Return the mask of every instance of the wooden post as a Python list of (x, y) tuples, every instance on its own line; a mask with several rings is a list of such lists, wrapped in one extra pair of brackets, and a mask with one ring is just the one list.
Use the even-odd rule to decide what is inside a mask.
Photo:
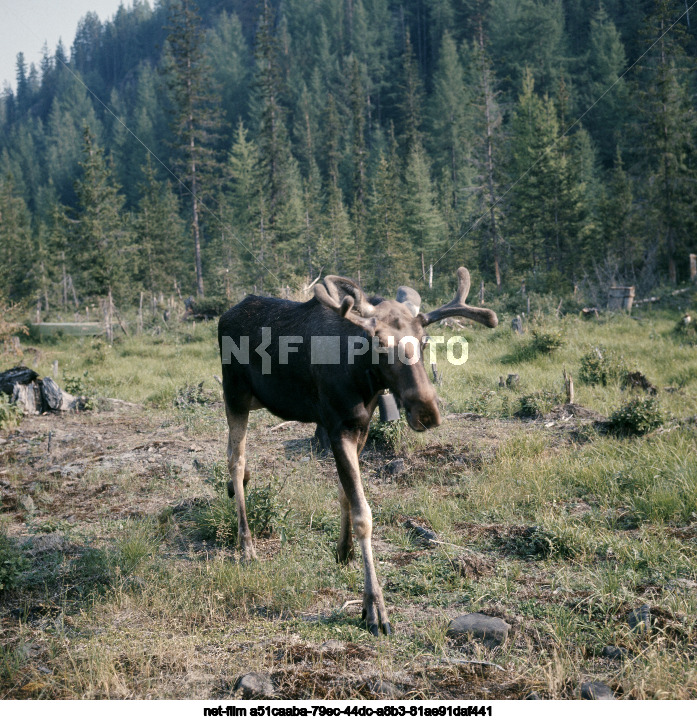
[(693, 282), (697, 282), (697, 254), (689, 254), (690, 270), (690, 280)]
[(421, 255), (422, 275), (422, 280), (425, 280), (425, 265), (424, 254), (422, 251)]
[(484, 281), (482, 280), (481, 282), (479, 296), (479, 302), (480, 306), (483, 306), (484, 300)]
[(58, 375), (58, 365), (59, 365), (57, 360), (54, 360), (52, 364), (52, 377), (55, 381), (56, 380)]
[(110, 345), (113, 341), (112, 310), (112, 297), (111, 290), (109, 287), (109, 293), (107, 299), (102, 304), (105, 327), (105, 332), (107, 341)]
[(62, 303), (64, 310), (67, 305), (67, 279), (65, 266), (65, 262), (63, 262), (62, 267)]
[(529, 319), (530, 313), (530, 298), (531, 297), (527, 296), (527, 315)]
[(144, 293), (142, 290), (140, 293), (139, 311), (138, 314), (138, 321), (137, 328), (138, 334), (142, 334), (143, 330), (143, 303)]
[(41, 322), (41, 301), (39, 300), (37, 301), (36, 312), (36, 322), (37, 324)]
[(564, 367), (563, 372), (564, 381), (566, 396), (566, 404), (574, 404), (574, 389), (573, 380), (571, 374), (567, 374), (567, 373)]
[(68, 281), (72, 294), (74, 302), (76, 309), (80, 306), (79, 305), (71, 274), (67, 276)]
[(429, 289), (433, 288), (432, 287), (433, 277), (433, 266), (431, 263), (429, 266)]

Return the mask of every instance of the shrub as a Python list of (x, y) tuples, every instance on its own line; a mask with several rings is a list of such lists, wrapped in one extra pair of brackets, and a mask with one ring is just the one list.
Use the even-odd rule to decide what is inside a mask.
[(691, 345), (697, 345), (697, 314), (688, 311), (678, 322), (673, 329), (673, 333), (677, 339), (684, 343)]
[(483, 415), (491, 415), (494, 409), (494, 404), (498, 401), (496, 392), (492, 390), (485, 390), (468, 400), (462, 405), (465, 412), (473, 413)]
[(620, 380), (627, 372), (626, 364), (622, 356), (601, 346), (594, 346), (581, 358), (578, 376), (580, 381), (589, 385), (595, 385), (600, 384), (604, 386), (609, 382)]
[(387, 452), (395, 452), (400, 446), (407, 431), (407, 424), (405, 418), (401, 417), (396, 421), (383, 422), (377, 421), (372, 421), (369, 430), (368, 440), (373, 443), (375, 447), (380, 447)]
[(22, 416), (20, 409), (9, 401), (9, 397), (0, 391), (0, 430), (13, 427), (19, 424)]
[[(248, 522), (252, 536), (259, 537), (277, 532), (284, 543), (292, 534), (290, 523), (292, 509), (284, 509), (279, 500), (279, 489), (267, 484), (266, 486), (256, 487), (246, 492), (246, 509)], [(227, 496), (227, 491), (222, 491), (218, 498), (201, 508), (196, 509), (196, 524), (204, 540), (227, 546), (235, 546), (238, 538), (238, 528), (236, 506), (235, 502)]]
[(186, 385), (178, 390), (174, 399), (174, 405), (178, 407), (183, 408), (199, 405), (208, 405), (212, 403), (217, 399), (215, 395), (212, 391), (204, 390), (204, 381), (198, 384)]
[(65, 374), (63, 378), (63, 387), (66, 392), (78, 396), (91, 394), (92, 390), (92, 380), (89, 376), (86, 370), (82, 375), (70, 376), (72, 375)]
[(29, 559), (22, 555), (21, 551), (17, 547), (15, 543), (8, 538), (4, 534), (0, 534), (0, 592), (15, 589), (19, 584), (19, 580), (22, 573), (29, 569), (30, 563)]
[(552, 408), (563, 402), (563, 396), (559, 393), (548, 390), (542, 390), (519, 397), (520, 407), (519, 415), (526, 417), (538, 417), (550, 412)]
[(541, 354), (550, 354), (563, 346), (566, 342), (561, 330), (557, 329), (551, 329), (545, 330), (537, 328), (531, 331), (532, 338), (531, 345), (535, 352)]
[(663, 422), (663, 415), (656, 397), (639, 397), (630, 400), (623, 406), (612, 413), (608, 422), (608, 426), (611, 431), (619, 435), (642, 435), (660, 426)]

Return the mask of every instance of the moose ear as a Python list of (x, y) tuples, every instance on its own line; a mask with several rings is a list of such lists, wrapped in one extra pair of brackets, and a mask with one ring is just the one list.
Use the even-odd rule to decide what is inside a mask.
[(323, 285), (317, 284), (314, 289), (316, 299), (323, 305), (354, 324), (374, 335), (377, 324), (375, 316), (376, 310), (374, 306), (368, 302), (359, 286), (349, 279), (336, 276), (326, 276)]

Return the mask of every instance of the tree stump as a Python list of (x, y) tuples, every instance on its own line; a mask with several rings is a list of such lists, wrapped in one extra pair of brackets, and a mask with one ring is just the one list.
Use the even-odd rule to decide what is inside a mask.
[(15, 384), (26, 385), (34, 381), (38, 378), (38, 374), (33, 370), (24, 366), (17, 366), (6, 371), (0, 373), (0, 391), (9, 395), (13, 395)]

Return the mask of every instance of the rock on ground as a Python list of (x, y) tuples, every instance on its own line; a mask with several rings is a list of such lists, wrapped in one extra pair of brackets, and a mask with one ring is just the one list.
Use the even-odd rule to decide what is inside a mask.
[(446, 633), (447, 636), (456, 639), (473, 639), (481, 642), (491, 650), (505, 643), (511, 626), (501, 619), (478, 613), (470, 613), (458, 617), (452, 620)]
[(383, 698), (396, 699), (401, 698), (401, 691), (395, 684), (383, 679), (376, 678), (366, 681), (363, 688), (371, 695), (376, 697)]
[(581, 699), (592, 700), (604, 700), (615, 699), (615, 696), (611, 689), (605, 684), (600, 682), (583, 682), (580, 687), (579, 691)]
[(614, 660), (620, 660), (628, 656), (629, 652), (626, 648), (610, 645), (604, 647), (602, 651), (602, 656)]
[(275, 695), (275, 690), (272, 682), (269, 676), (263, 673), (255, 672), (250, 672), (239, 678), (234, 687), (233, 691), (237, 692), (241, 691), (243, 699), (272, 699)]
[(627, 617), (627, 621), (631, 629), (641, 632), (648, 633), (651, 625), (650, 608), (648, 604), (641, 605), (641, 607), (630, 612)]

